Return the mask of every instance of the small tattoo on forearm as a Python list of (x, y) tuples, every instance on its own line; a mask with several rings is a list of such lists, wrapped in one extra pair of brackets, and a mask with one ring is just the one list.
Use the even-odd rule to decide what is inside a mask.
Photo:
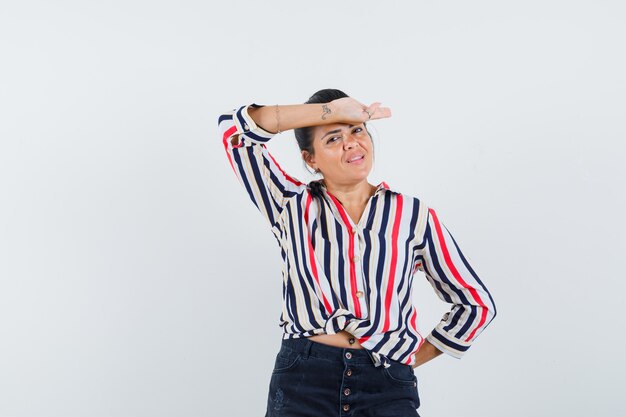
[(326, 116), (332, 113), (331, 112), (331, 111), (326, 104), (323, 104), (322, 107), (323, 113), (321, 118), (323, 119), (321, 120), (326, 120)]

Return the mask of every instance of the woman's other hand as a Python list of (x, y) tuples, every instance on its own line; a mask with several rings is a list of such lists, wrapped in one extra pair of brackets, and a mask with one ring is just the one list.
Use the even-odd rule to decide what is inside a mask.
[(415, 362), (412, 366), (414, 369), (431, 360), (439, 356), (442, 352), (428, 341), (424, 341), (424, 342), (416, 354), (415, 358)]

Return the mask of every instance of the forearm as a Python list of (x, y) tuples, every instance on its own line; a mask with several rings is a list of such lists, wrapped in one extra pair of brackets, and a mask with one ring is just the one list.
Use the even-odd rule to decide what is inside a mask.
[(424, 342), (418, 351), (415, 356), (415, 363), (413, 364), (413, 368), (416, 368), (421, 365), (440, 355), (442, 352), (429, 342), (425, 340)]
[(337, 114), (330, 102), (325, 104), (318, 104), (272, 105), (261, 107), (248, 109), (248, 113), (257, 125), (261, 127), (265, 130), (272, 133), (277, 133), (279, 129), (283, 131), (297, 128), (334, 123), (338, 121)]

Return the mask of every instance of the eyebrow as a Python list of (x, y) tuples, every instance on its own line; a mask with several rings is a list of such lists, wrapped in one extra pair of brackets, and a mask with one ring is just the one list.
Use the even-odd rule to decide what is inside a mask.
[[(330, 131), (323, 135), (320, 139), (321, 140), (322, 140), (327, 136), (331, 134), (340, 133), (341, 131), (341, 129), (336, 129), (331, 131)], [(348, 129), (350, 129), (356, 125), (348, 125)]]

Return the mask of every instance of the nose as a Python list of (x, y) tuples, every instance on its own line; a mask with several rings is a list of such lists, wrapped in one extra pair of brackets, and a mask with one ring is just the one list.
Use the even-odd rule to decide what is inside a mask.
[(356, 138), (351, 134), (347, 134), (344, 140), (344, 149), (351, 149), (359, 144)]

